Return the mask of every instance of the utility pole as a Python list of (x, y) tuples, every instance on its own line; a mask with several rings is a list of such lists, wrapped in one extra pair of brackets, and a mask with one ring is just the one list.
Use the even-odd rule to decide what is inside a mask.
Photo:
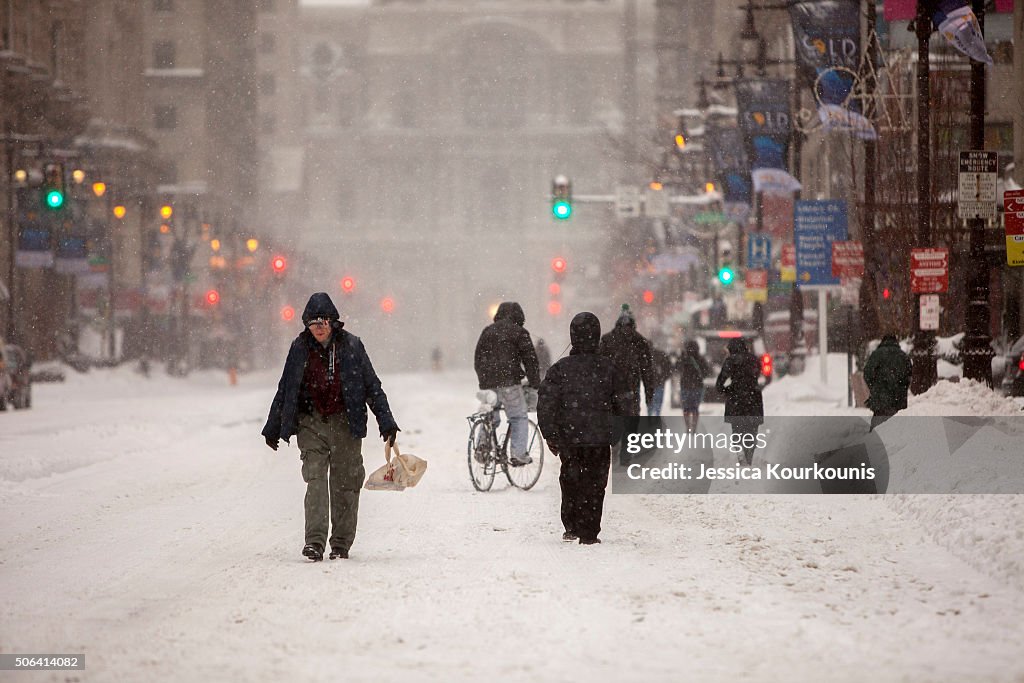
[[(968, 219), (970, 234), (970, 257), (966, 319), (967, 327), (962, 349), (964, 378), (983, 382), (991, 388), (993, 384), (991, 362), (994, 355), (988, 330), (990, 315), (989, 292), (989, 277), (990, 269), (984, 252), (985, 218)], [(972, 59), (970, 82), (970, 137), (972, 150), (984, 150), (986, 84), (985, 79), (985, 64)], [(985, 0), (972, 0), (972, 6), (984, 36)]]
[[(932, 31), (930, 8), (931, 3), (926, 0), (918, 0), (915, 24), (918, 43), (917, 84), (917, 195), (917, 208), (918, 220), (916, 242), (918, 247), (931, 247), (930, 202), (931, 179), (930, 172), (930, 63), (929, 42)], [(916, 395), (923, 393), (937, 382), (937, 363), (935, 353), (936, 342), (934, 332), (921, 329), (920, 312), (920, 293), (914, 296), (913, 322), (914, 338), (911, 353), (912, 365), (911, 392)]]

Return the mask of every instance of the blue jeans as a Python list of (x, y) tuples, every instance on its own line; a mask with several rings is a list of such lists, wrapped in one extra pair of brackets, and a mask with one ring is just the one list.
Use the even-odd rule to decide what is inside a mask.
[(510, 456), (519, 458), (527, 454), (528, 427), (527, 407), (522, 385), (513, 385), (494, 389), (498, 397), (498, 402), (492, 414), (492, 421), (496, 429), (500, 423), (500, 410), (504, 408), (509, 420), (510, 444)]
[(662, 407), (665, 387), (663, 383), (654, 388), (652, 402), (647, 407), (647, 412), (648, 416), (660, 416)]

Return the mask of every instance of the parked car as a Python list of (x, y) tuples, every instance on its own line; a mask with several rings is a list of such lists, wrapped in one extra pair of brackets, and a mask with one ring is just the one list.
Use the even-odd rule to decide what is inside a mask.
[(5, 379), (0, 379), (0, 410), (6, 409), (8, 403), (16, 409), (31, 408), (31, 379), (30, 375), (31, 361), (28, 355), (21, 347), (11, 344), (6, 344), (0, 350), (0, 374)]
[(1015, 397), (1024, 396), (1024, 335), (1011, 345), (1005, 356), (1004, 371), (1002, 379), (1001, 388), (1006, 395)]
[[(763, 387), (771, 382), (774, 372), (773, 358), (767, 351), (763, 340), (756, 330), (699, 330), (693, 332), (692, 336), (697, 342), (700, 351), (711, 367), (711, 373), (704, 381), (704, 402), (724, 402), (725, 397), (717, 390), (716, 381), (724, 361), (728, 354), (727, 345), (732, 338), (743, 338), (754, 355), (760, 359)], [(678, 374), (674, 372), (672, 384), (674, 405), (678, 405), (679, 380)]]

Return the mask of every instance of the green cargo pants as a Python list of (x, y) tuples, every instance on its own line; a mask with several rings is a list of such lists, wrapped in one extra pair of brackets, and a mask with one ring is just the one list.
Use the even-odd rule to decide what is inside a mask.
[(324, 418), (315, 413), (300, 416), (297, 440), (302, 462), (302, 476), (307, 485), (304, 503), (305, 517), (305, 543), (317, 545), (325, 550), (328, 537), (328, 515), (331, 523), (330, 547), (335, 550), (349, 550), (356, 534), (359, 497), (365, 474), (361, 452), (361, 440), (351, 435), (346, 414), (337, 414)]

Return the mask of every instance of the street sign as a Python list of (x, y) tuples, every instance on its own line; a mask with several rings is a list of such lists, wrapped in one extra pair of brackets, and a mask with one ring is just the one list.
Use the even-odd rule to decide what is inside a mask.
[(619, 218), (624, 218), (639, 217), (641, 212), (641, 204), (642, 200), (639, 187), (628, 185), (618, 186), (616, 192), (616, 213)]
[(946, 292), (948, 288), (948, 261), (949, 251), (945, 248), (916, 248), (911, 250), (911, 289), (914, 294), (929, 294)]
[(1024, 190), (1004, 191), (1004, 214), (1007, 262), (1008, 266), (1024, 266)]
[(940, 317), (940, 298), (938, 294), (929, 294), (920, 296), (920, 330), (938, 330)]
[(758, 302), (767, 302), (768, 278), (768, 271), (764, 269), (748, 268), (745, 272), (745, 284), (744, 299), (748, 301)]
[(787, 243), (782, 246), (780, 258), (780, 282), (796, 282), (796, 250), (795, 245)]
[(857, 277), (849, 277), (851, 278), (842, 277), (840, 286), (841, 302), (846, 305), (858, 307), (860, 300), (860, 289), (863, 278)]
[(747, 268), (762, 269), (768, 270), (771, 266), (771, 239), (766, 233), (751, 233), (748, 237), (748, 245)]
[(801, 287), (812, 286), (839, 286), (839, 278), (832, 275), (832, 243), (838, 241), (845, 241), (847, 237), (847, 208), (845, 200), (802, 200), (795, 203), (794, 239), (796, 250), (797, 285)]
[(832, 275), (841, 279), (854, 278), (862, 278), (864, 274), (864, 255), (862, 242), (856, 241), (838, 241), (832, 243)]
[(962, 219), (995, 219), (997, 215), (996, 205), (997, 194), (998, 153), (994, 151), (968, 150), (959, 153), (958, 216)]
[(654, 189), (648, 188), (646, 192), (645, 201), (645, 215), (652, 218), (666, 218), (670, 216), (669, 205), (669, 197), (666, 191), (662, 189)]

